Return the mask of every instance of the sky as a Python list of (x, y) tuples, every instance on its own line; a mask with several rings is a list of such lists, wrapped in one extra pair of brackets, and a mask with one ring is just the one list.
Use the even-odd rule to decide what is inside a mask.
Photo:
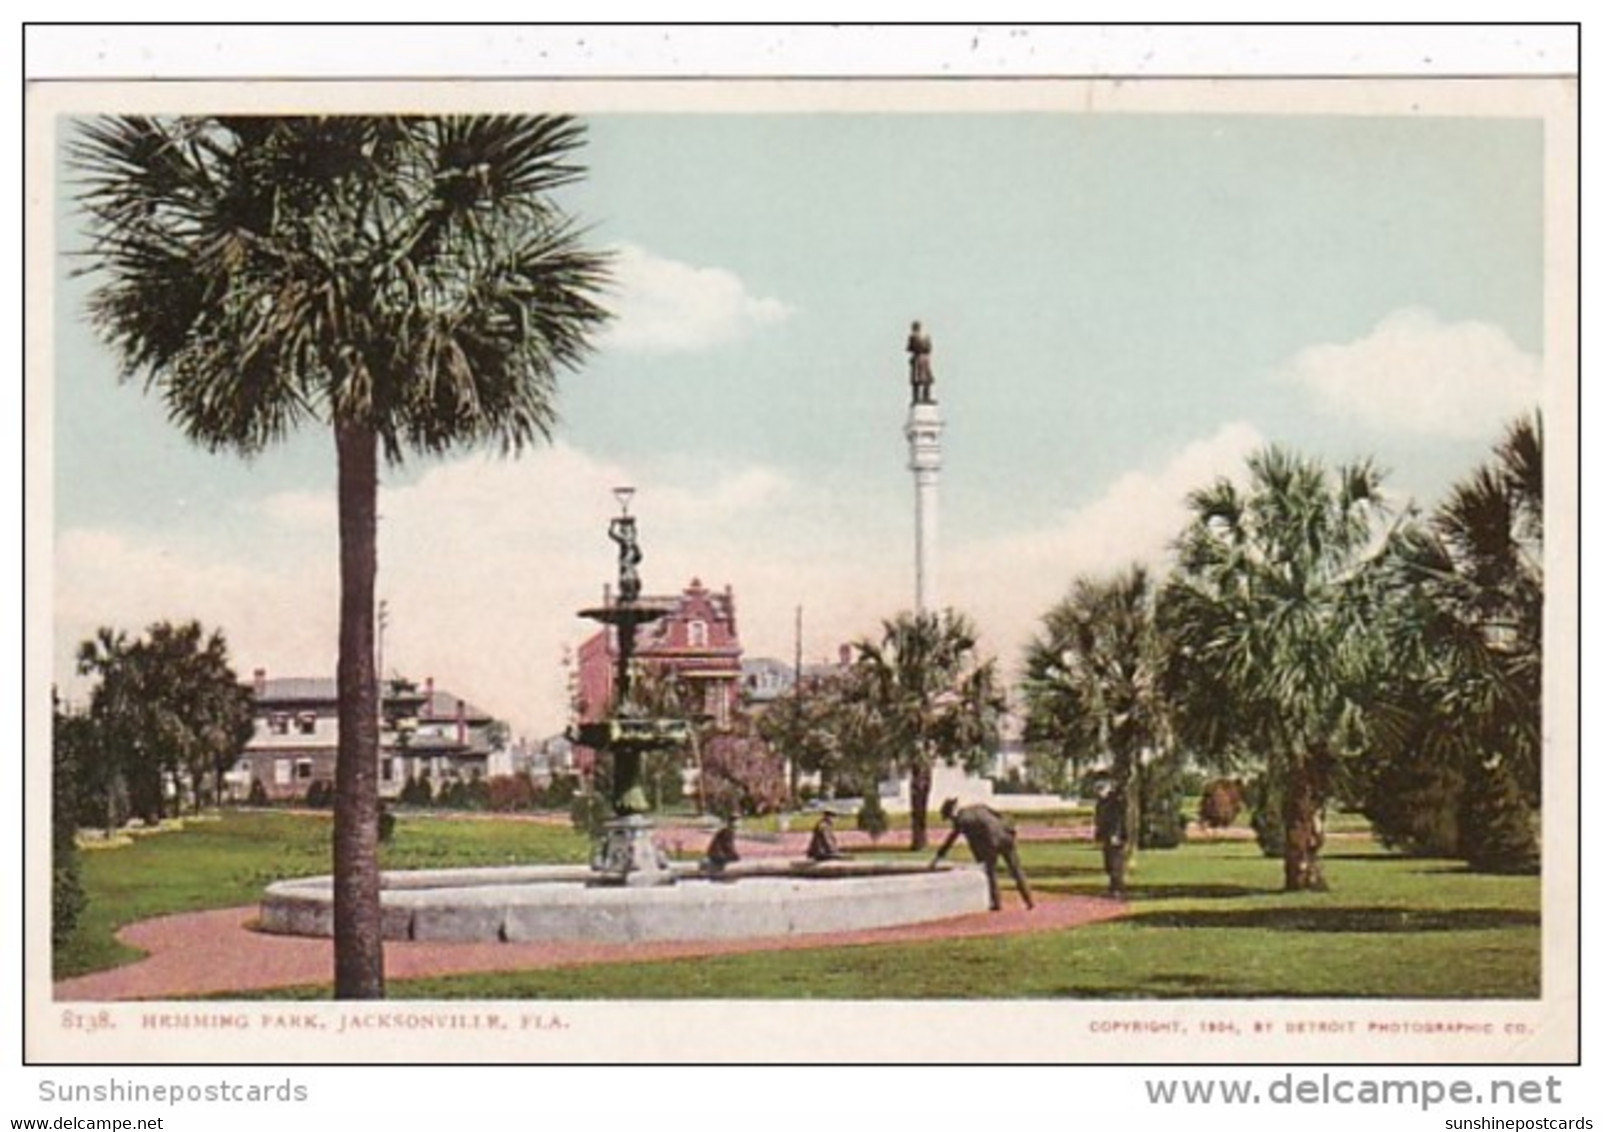
[[(563, 659), (591, 630), (577, 615), (615, 574), (612, 487), (634, 485), (646, 592), (675, 593), (693, 579), (733, 591), (746, 655), (791, 658), (799, 607), (805, 657), (825, 658), (913, 603), (913, 492), (905, 441), (907, 324), (919, 318), (934, 338), (935, 391), (947, 424), (940, 496), (940, 601), (976, 618), (986, 650), (1012, 670), (1044, 613), (1080, 574), (1109, 572), (1136, 560), (1162, 568), (1191, 490), (1240, 471), (1250, 451), (1277, 442), (1332, 463), (1373, 456), (1397, 501), (1429, 507), (1489, 454), (1507, 422), (1543, 399), (1543, 125), (1527, 118), (1189, 113), (589, 113), (586, 179), (561, 196), (597, 245), (614, 251), (613, 321), (582, 371), (562, 376), (555, 441), (514, 460), (473, 450), (384, 470), (378, 593), (389, 605), (383, 667), (451, 689), (537, 739), (565, 726)], [(240, 674), (332, 676), (337, 642), (334, 450), (328, 430), (310, 430), (250, 461), (194, 449), (167, 423), (160, 399), (126, 383), (81, 316), (89, 281), (63, 269), (55, 277), (54, 679), (74, 696), (73, 646), (103, 624), (135, 631), (155, 620), (193, 617), (224, 631)], [(59, 245), (75, 247), (79, 221), (66, 183), (57, 192)]]

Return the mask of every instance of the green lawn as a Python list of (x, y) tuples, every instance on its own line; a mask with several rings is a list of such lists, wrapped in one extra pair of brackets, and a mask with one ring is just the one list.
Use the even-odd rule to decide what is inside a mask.
[[(233, 811), (219, 820), (196, 823), (178, 831), (142, 837), (129, 846), (81, 852), (82, 880), (89, 901), (72, 940), (55, 954), (54, 975), (61, 978), (130, 963), (143, 954), (116, 942), (114, 932), (128, 923), (167, 913), (243, 905), (257, 902), (267, 884), (279, 879), (331, 872), (331, 820), (328, 815)], [(580, 862), (588, 857), (587, 843), (566, 826), (491, 820), (410, 817), (400, 816), (393, 840), (381, 850), (381, 867), (395, 869), (540, 862)]]
[[(1131, 912), (1122, 920), (1065, 931), (1003, 938), (788, 951), (691, 960), (390, 982), (395, 998), (520, 999), (1095, 997), (1099, 998), (1268, 997), (1527, 998), (1540, 995), (1540, 878), (1477, 876), (1453, 862), (1396, 857), (1363, 838), (1333, 837), (1325, 856), (1330, 893), (1280, 894), (1280, 862), (1262, 857), (1251, 842), (1215, 841), (1141, 854), (1132, 875)], [(58, 975), (94, 969), (129, 959), (109, 938), (112, 926), (164, 911), (249, 903), (271, 878), (327, 871), (327, 819), (285, 815), (231, 815), (220, 822), (142, 841), (130, 848), (85, 855), (91, 913), (58, 966)], [(527, 822), (403, 819), (385, 867), (582, 859), (586, 845), (566, 829)], [(1099, 894), (1103, 883), (1097, 850), (1084, 842), (1027, 842), (1022, 851), (1033, 885), (1044, 894)], [(298, 988), (271, 997), (326, 998), (324, 988)]]

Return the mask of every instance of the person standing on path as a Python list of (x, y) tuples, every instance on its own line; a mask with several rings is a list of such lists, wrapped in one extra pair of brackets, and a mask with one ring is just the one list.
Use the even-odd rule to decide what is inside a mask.
[(989, 887), (991, 911), (999, 911), (1001, 907), (996, 870), (998, 856), (1005, 861), (1027, 909), (1034, 909), (1034, 900), (1017, 854), (1015, 829), (1002, 816), (988, 806), (974, 805), (959, 808), (955, 798), (948, 798), (941, 807), (941, 817), (952, 822), (952, 829), (932, 860), (930, 869), (936, 868), (960, 836), (964, 838), (972, 855), (984, 867)]
[(1104, 782), (1100, 789), (1095, 811), (1094, 837), (1102, 846), (1104, 865), (1109, 884), (1109, 895), (1117, 899), (1125, 899), (1127, 894), (1125, 878), (1127, 859), (1128, 823), (1125, 793), (1111, 782)]

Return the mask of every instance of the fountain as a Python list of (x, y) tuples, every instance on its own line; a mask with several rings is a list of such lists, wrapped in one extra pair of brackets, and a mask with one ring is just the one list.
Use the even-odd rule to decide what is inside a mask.
[(642, 557), (634, 518), (628, 514), (633, 487), (614, 488), (621, 512), (609, 525), (609, 536), (618, 546), (618, 599), (580, 612), (580, 616), (610, 626), (615, 636), (617, 657), (612, 713), (603, 721), (579, 724), (574, 736), (580, 744), (612, 757), (612, 785), (609, 802), (613, 812), (595, 846), (591, 859), (597, 882), (641, 887), (673, 884), (675, 877), (665, 855), (653, 841), (641, 773), (644, 756), (651, 751), (682, 746), (689, 739), (688, 725), (684, 720), (653, 717), (633, 699), (633, 658), (638, 628), (672, 613), (672, 603), (654, 603), (641, 599), (638, 567)]
[[(619, 488), (621, 514), (610, 521), (609, 536), (618, 546), (618, 588), (600, 606), (579, 611), (581, 616), (614, 629), (618, 644), (613, 704), (606, 718), (577, 726), (575, 739), (611, 758), (610, 817), (593, 844), (590, 865), (550, 865), (393, 871), (382, 874), (382, 934), (386, 940), (531, 942), (536, 941), (632, 942), (747, 939), (881, 928), (983, 912), (990, 906), (984, 871), (974, 867), (930, 867), (923, 862), (870, 859), (738, 861), (712, 875), (693, 863), (670, 861), (652, 839), (652, 824), (641, 775), (646, 753), (681, 745), (690, 737), (686, 721), (656, 716), (637, 701), (631, 668), (638, 629), (671, 613), (673, 604), (642, 596), (638, 568), (641, 557), (635, 520), (627, 511), (633, 488)], [(277, 882), (266, 888), (257, 927), (271, 933), (327, 937), (333, 934), (332, 878), (323, 876)]]

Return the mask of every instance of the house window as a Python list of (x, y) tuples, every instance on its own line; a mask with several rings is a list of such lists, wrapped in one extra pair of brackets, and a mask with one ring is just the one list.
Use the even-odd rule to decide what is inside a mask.
[(308, 780), (312, 778), (313, 765), (311, 759), (300, 759), (295, 761), (295, 776), (297, 780)]
[(381, 761), (381, 780), (385, 782), (390, 782), (394, 780), (395, 768), (395, 760), (392, 758), (386, 758)]
[(696, 648), (706, 647), (708, 643), (708, 627), (706, 622), (701, 620), (693, 620), (688, 622), (687, 629), (689, 647)]
[(297, 732), (303, 735), (315, 735), (317, 719), (315, 713), (307, 712), (299, 715), (296, 720)]
[(293, 765), (290, 759), (277, 759), (274, 765), (274, 780), (276, 785), (287, 785), (291, 783), (293, 778)]
[(276, 735), (287, 735), (289, 731), (289, 718), (287, 714), (275, 712), (268, 716), (267, 724), (269, 733)]

